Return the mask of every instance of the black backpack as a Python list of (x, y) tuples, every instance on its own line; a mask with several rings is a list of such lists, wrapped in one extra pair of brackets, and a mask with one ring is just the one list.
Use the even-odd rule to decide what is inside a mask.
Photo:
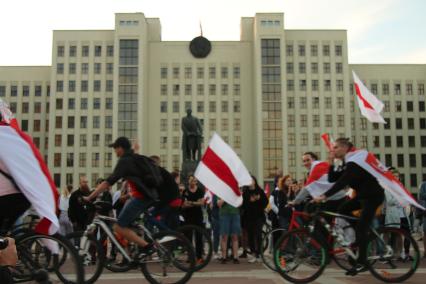
[(161, 167), (159, 167), (163, 181), (163, 183), (158, 189), (159, 198), (160, 202), (166, 204), (180, 197), (180, 194), (178, 185), (175, 181), (174, 177), (165, 169)]

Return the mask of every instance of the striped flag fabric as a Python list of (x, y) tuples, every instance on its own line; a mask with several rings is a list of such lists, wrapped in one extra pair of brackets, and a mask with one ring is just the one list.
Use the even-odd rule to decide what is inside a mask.
[(366, 150), (360, 149), (355, 149), (345, 155), (345, 162), (354, 162), (375, 177), (380, 185), (386, 190), (392, 194), (399, 202), (402, 206), (413, 205), (420, 209), (425, 210), (425, 208), (419, 204), (416, 200), (412, 195), (396, 177), (388, 170), (386, 166), (381, 163), (374, 155)]
[(222, 140), (222, 138), (216, 133), (214, 133), (204, 154), (195, 172), (195, 177), (209, 190), (227, 203), (235, 207), (239, 207), (242, 203), (242, 194), (240, 190), (240, 187), (252, 184), (252, 178), (245, 166), (238, 156), (230, 146)]
[(323, 194), (327, 191), (332, 187), (334, 183), (330, 183), (328, 180), (328, 173), (330, 165), (326, 162), (320, 161), (314, 161), (312, 163), (308, 178), (304, 186), (308, 191), (311, 196), (315, 198)]
[(352, 71), (353, 75), (355, 88), (359, 107), (362, 115), (367, 118), (371, 122), (378, 123), (382, 123), (386, 124), (386, 122), (383, 118), (380, 113), (383, 109), (384, 105), (374, 94), (372, 94), (359, 78), (354, 71)]
[(321, 137), (325, 144), (328, 150), (331, 151), (333, 150), (333, 146), (334, 142), (330, 135), (327, 133), (325, 133), (321, 135)]
[(4, 171), (12, 177), (22, 193), (28, 200), (41, 218), (40, 222), (36, 225), (35, 232), (46, 234), (55, 234), (59, 228), (59, 222), (57, 216), (59, 195), (55, 185), (47, 167), (40, 153), (34, 144), (31, 137), (22, 131), (7, 104), (7, 103), (0, 99), (0, 112), (1, 116), (0, 127), (0, 160), (5, 167)]

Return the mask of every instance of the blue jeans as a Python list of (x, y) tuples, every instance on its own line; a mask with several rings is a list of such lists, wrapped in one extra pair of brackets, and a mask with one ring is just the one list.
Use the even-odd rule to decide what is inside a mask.
[(129, 227), (134, 221), (138, 219), (141, 214), (147, 210), (152, 203), (149, 201), (132, 197), (132, 198), (127, 201), (119, 215), (118, 218), (117, 222), (120, 227)]

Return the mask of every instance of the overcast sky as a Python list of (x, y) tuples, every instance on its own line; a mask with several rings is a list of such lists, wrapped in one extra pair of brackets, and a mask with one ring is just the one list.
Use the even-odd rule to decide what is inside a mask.
[(239, 40), (241, 17), (252, 17), (257, 12), (283, 12), (285, 29), (344, 29), (348, 31), (349, 63), (426, 63), (426, 23), (425, 18), (426, 0), (66, 0), (0, 0), (0, 65), (51, 65), (52, 31), (65, 29), (114, 29), (114, 12), (143, 12), (146, 17), (159, 17), (162, 25), (162, 40), (171, 40), (188, 41), (199, 34), (199, 22), (201, 21), (204, 35), (211, 40)]

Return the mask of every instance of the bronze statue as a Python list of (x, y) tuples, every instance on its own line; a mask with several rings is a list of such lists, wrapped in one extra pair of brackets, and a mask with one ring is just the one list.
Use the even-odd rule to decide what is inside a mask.
[(183, 132), (182, 142), (183, 160), (191, 160), (195, 161), (200, 160), (201, 154), (202, 129), (202, 127), (199, 119), (192, 115), (192, 110), (188, 108), (187, 112), (187, 116), (182, 118), (181, 128)]

